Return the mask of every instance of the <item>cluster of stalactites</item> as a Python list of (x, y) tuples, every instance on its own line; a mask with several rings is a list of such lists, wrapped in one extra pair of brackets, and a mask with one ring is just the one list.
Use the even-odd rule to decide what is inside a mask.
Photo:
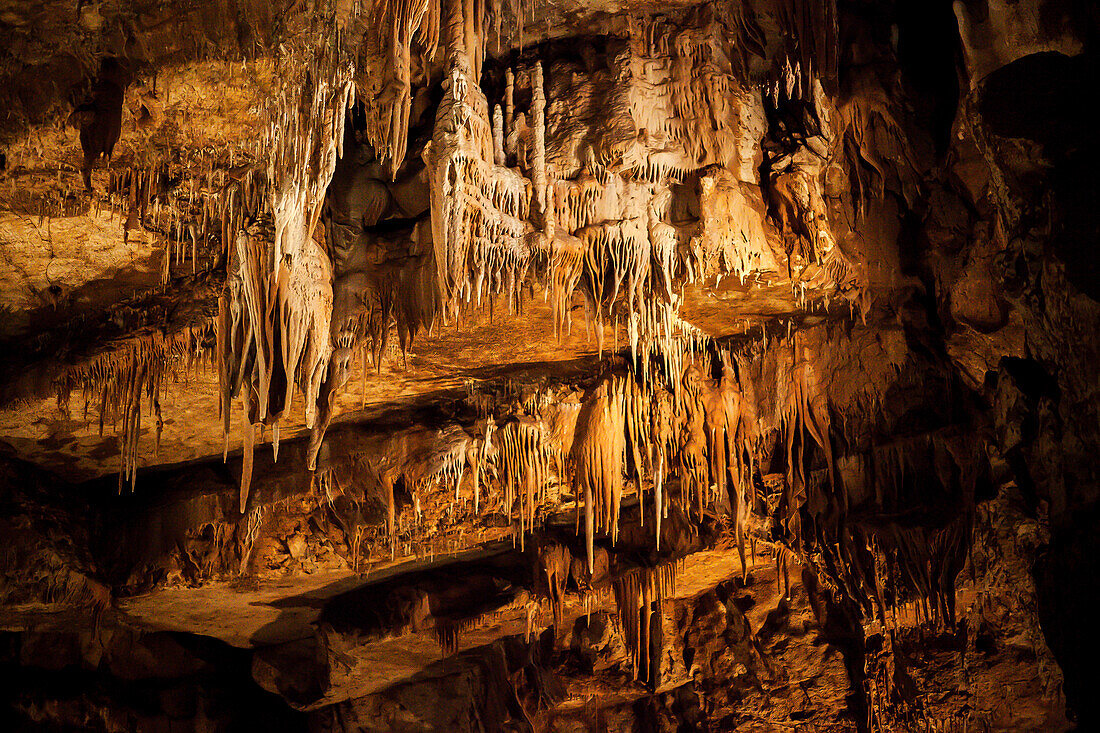
[[(581, 259), (575, 263), (561, 260), (566, 267), (560, 272), (571, 277), (562, 283), (582, 287), (589, 324), (594, 320), (598, 349), (603, 352), (603, 323), (610, 318), (626, 321), (647, 310), (672, 304), (674, 300), (673, 283), (679, 268), (677, 253), (680, 237), (675, 228), (661, 221), (657, 210), (661, 201), (645, 203), (648, 193), (641, 187), (615, 175), (605, 187), (588, 176), (573, 182), (559, 182), (554, 186), (553, 211), (555, 224), (554, 249), (566, 255), (579, 254)], [(628, 213), (640, 209), (640, 216)], [(560, 290), (555, 290), (556, 298), (561, 299)]]
[(637, 309), (631, 311), (627, 318), (627, 329), (630, 351), (635, 370), (639, 372), (643, 383), (649, 384), (658, 375), (653, 371), (655, 364), (660, 366), (668, 388), (678, 396), (681, 382), (679, 378), (691, 358), (708, 346), (710, 340), (708, 336), (678, 316), (679, 299), (675, 296), (668, 302), (656, 299), (643, 299)]
[(254, 424), (273, 425), (273, 449), (278, 457), (278, 421), (291, 404), (295, 387), (303, 392), (307, 427), (312, 425), (331, 353), (332, 265), (324, 248), (314, 236), (325, 192), (332, 177), (343, 140), (345, 114), (353, 96), (352, 69), (337, 50), (326, 44), (300, 62), (288, 62), (288, 83), (272, 100), (258, 158), (267, 165), (268, 203), (275, 229), (270, 240), (257, 229), (236, 232), (229, 260), (229, 276), (226, 291), (220, 299), (218, 320), (220, 404), (227, 436), (231, 399), (241, 393), (247, 410), (243, 428), (244, 453), (240, 501), (243, 513), (251, 478), (252, 449), (255, 439)]
[(727, 272), (743, 280), (752, 272), (776, 268), (757, 213), (751, 211), (739, 189), (724, 176), (717, 190), (711, 177), (702, 177), (704, 217), (697, 226), (677, 226), (666, 222), (671, 194), (667, 187), (652, 188), (613, 174), (604, 184), (586, 173), (574, 181), (557, 181), (552, 187), (548, 221), (554, 223), (554, 236), (546, 238), (557, 257), (548, 288), (553, 292), (556, 304), (564, 303), (579, 284), (584, 295), (589, 322), (595, 320), (598, 349), (603, 353), (603, 323), (610, 319), (630, 323), (633, 350), (637, 352), (639, 339), (649, 333), (664, 341), (663, 353), (670, 355), (677, 350), (670, 338), (666, 320), (675, 319), (680, 283), (715, 278), (718, 284)]
[(622, 61), (629, 70), (628, 107), (633, 124), (653, 141), (647, 146), (635, 145), (624, 152), (622, 164), (629, 173), (640, 180), (654, 182), (682, 180), (687, 173), (710, 164), (727, 164), (737, 156), (736, 107), (733, 93), (738, 90), (723, 27), (712, 20), (697, 26), (681, 28), (664, 17), (632, 18), (628, 56)]
[[(974, 515), (975, 492), (986, 460), (982, 447), (965, 431), (951, 426), (933, 432), (904, 437), (837, 460), (843, 472), (843, 484), (814, 487), (821, 493), (806, 511), (815, 521), (815, 532), (825, 540), (805, 552), (813, 563), (834, 569), (829, 573), (837, 594), (852, 601), (885, 626), (925, 625), (937, 628), (952, 628), (955, 622), (955, 582), (966, 561)], [(934, 527), (917, 526), (881, 518), (873, 524), (844, 519), (848, 516), (848, 504), (875, 507), (882, 517), (899, 516), (899, 510), (913, 507), (916, 492), (934, 495), (941, 504), (946, 494), (958, 511), (946, 525)], [(848, 492), (858, 498), (849, 501)]]
[(752, 465), (755, 455), (758, 427), (747, 371), (725, 352), (719, 352), (722, 370), (716, 379), (703, 374), (709, 364), (694, 359), (685, 365), (673, 408), (675, 419), (654, 425), (659, 446), (678, 459), (681, 505), (701, 517), (708, 507), (721, 500), (728, 500), (743, 565), (745, 532), (752, 500)]
[(159, 331), (131, 342), (124, 350), (107, 352), (88, 364), (68, 371), (58, 383), (58, 405), (67, 410), (72, 390), (80, 389), (85, 397), (84, 417), (87, 421), (89, 405), (96, 405), (99, 415), (99, 432), (102, 437), (106, 423), (114, 423), (119, 437), (121, 465), (119, 475), (119, 489), (128, 482), (132, 491), (136, 483), (143, 402), (147, 404), (155, 420), (154, 457), (159, 451), (163, 425), (160, 401), (168, 377), (189, 372), (204, 353), (202, 344), (209, 334), (209, 326), (195, 326), (167, 336)]
[(751, 463), (751, 444), (756, 432), (753, 416), (741, 399), (742, 391), (733, 368), (727, 368), (719, 380), (702, 379), (694, 363), (687, 363), (674, 373), (682, 386), (673, 393), (638, 378), (639, 374), (610, 375), (599, 382), (581, 408), (572, 450), (575, 493), (583, 508), (586, 552), (591, 569), (596, 534), (608, 534), (615, 542), (625, 479), (628, 473), (640, 503), (644, 523), (646, 483), (651, 484), (659, 550), (661, 521), (667, 517), (668, 505), (664, 484), (668, 473), (678, 472), (681, 504), (701, 514), (728, 490), (740, 525), (747, 521), (746, 485)]
[(456, 653), (460, 645), (462, 634), (474, 626), (473, 622), (457, 622), (437, 621), (433, 627), (434, 632), (441, 654), (444, 658)]
[[(559, 447), (552, 442), (542, 421), (532, 417), (522, 417), (506, 420), (500, 425), (490, 416), (484, 420), (481, 438), (473, 438), (457, 425), (441, 430), (422, 476), (416, 483), (420, 487), (432, 484), (454, 487), (454, 502), (471, 499), (475, 515), (490, 507), (517, 518), (517, 532), (523, 547), (526, 535), (534, 531), (537, 507), (560, 502), (559, 482), (563, 474), (563, 455)], [(493, 497), (487, 491), (494, 476), (499, 485)], [(466, 496), (461, 495), (465, 476), (470, 476)]]
[(556, 339), (560, 340), (563, 334), (570, 333), (572, 328), (571, 305), (572, 297), (584, 271), (586, 246), (580, 239), (567, 233), (555, 230), (552, 223), (554, 214), (550, 213), (547, 230), (543, 232), (535, 232), (532, 239), (532, 255), (545, 264), (544, 277), (544, 296), (551, 302), (551, 315)]
[(700, 178), (700, 225), (693, 256), (685, 262), (685, 276), (691, 282), (715, 279), (716, 286), (726, 274), (737, 277), (742, 284), (751, 273), (779, 270), (778, 264), (765, 235), (761, 214), (752, 208), (739, 183), (728, 170), (710, 171)]
[(612, 586), (621, 629), (625, 644), (630, 651), (634, 675), (634, 679), (655, 684), (660, 673), (654, 674), (651, 665), (658, 660), (651, 657), (654, 623), (661, 624), (661, 603), (675, 592), (678, 563), (674, 561), (653, 567), (642, 567), (628, 572), (614, 579)]
[[(161, 274), (162, 284), (170, 281), (173, 267), (180, 269), (190, 259), (190, 274), (211, 269), (227, 256), (234, 242), (236, 232), (261, 213), (265, 204), (263, 187), (257, 180), (263, 175), (250, 167), (236, 177), (228, 176), (225, 170), (216, 167), (214, 157), (200, 153), (193, 164), (207, 167), (197, 176), (191, 178), (186, 192), (180, 189), (170, 192), (162, 189), (162, 181), (171, 174), (167, 163), (111, 169), (108, 187), (108, 203), (124, 217), (123, 237), (126, 242), (132, 230), (140, 227), (158, 234), (163, 238), (165, 249)], [(229, 158), (221, 158), (216, 165), (233, 165), (235, 152), (231, 149)], [(208, 246), (215, 241), (221, 242), (221, 250)], [(209, 255), (209, 259), (200, 262), (200, 255)]]
[[(566, 81), (557, 73), (547, 87), (572, 94), (585, 112), (600, 97), (600, 118), (607, 125), (623, 116), (631, 134), (595, 135), (597, 123), (563, 110), (560, 100), (546, 100), (538, 67), (519, 77), (506, 70), (504, 108), (497, 119), (496, 156), (514, 156), (526, 167), (533, 156), (537, 164), (530, 166), (535, 198), (531, 209), (552, 214), (553, 226), (544, 228), (547, 248), (555, 248), (560, 234), (577, 237), (588, 251), (580, 284), (586, 296), (589, 314), (601, 324), (617, 310), (620, 316), (637, 311), (641, 300), (659, 298), (670, 301), (677, 284), (715, 282), (730, 274), (744, 282), (753, 273), (781, 271), (783, 253), (772, 248), (764, 234), (764, 206), (729, 173), (749, 163), (741, 147), (759, 101), (757, 93), (740, 85), (746, 69), (733, 59), (739, 52), (726, 37), (726, 14), (704, 10), (695, 24), (682, 28), (663, 17), (631, 22), (627, 49), (609, 61), (615, 92), (601, 93), (599, 74), (572, 72), (583, 81)], [(829, 238), (828, 228), (818, 224), (810, 229), (815, 258), (851, 299), (865, 293), (859, 274)], [(696, 226), (674, 225), (666, 221), (670, 184), (702, 171), (701, 218)], [(514, 88), (518, 77), (530, 80), (532, 127), (515, 122)], [(808, 33), (802, 13), (836, 19), (833, 13), (819, 3), (811, 10), (792, 8), (783, 22)], [(557, 170), (566, 171), (574, 180), (549, 180), (546, 207), (541, 207), (542, 166), (552, 159)], [(562, 269), (552, 269), (555, 303), (561, 303)], [(759, 35), (753, 21), (733, 34)], [(549, 131), (540, 129), (549, 102)], [(813, 211), (808, 219), (823, 221), (823, 212)]]
[(270, 208), (275, 222), (275, 241), (269, 267), (277, 268), (284, 258), (296, 256), (315, 229), (327, 188), (342, 150), (346, 112), (353, 99), (352, 65), (327, 44), (302, 63), (303, 68), (291, 66), (292, 80), (272, 99), (260, 145), (260, 159), (266, 165)]
[[(626, 99), (624, 109), (641, 135), (636, 143), (609, 140), (590, 151), (595, 155), (575, 181), (556, 181), (547, 161), (562, 154), (547, 150), (547, 86), (539, 63), (521, 72), (531, 91), (530, 124), (515, 108), (516, 73), (506, 68), (504, 100), (491, 112), (476, 82), (485, 28), (469, 14), (470, 4), (454, 2), (443, 8), (449, 63), (433, 141), (426, 155), (432, 180), (432, 210), (438, 297), (445, 320), (454, 320), (467, 304), (481, 305), (485, 296), (508, 293), (510, 307), (516, 306), (516, 291), (537, 261), (545, 264), (548, 296), (553, 298), (556, 331), (568, 327), (568, 302), (578, 285), (584, 291), (589, 319), (595, 318), (602, 353), (603, 321), (617, 311), (622, 320), (643, 310), (647, 300), (672, 301), (676, 284), (732, 274), (743, 281), (750, 273), (779, 269), (760, 225), (761, 213), (753, 211), (733, 181), (705, 179), (702, 205), (708, 210), (696, 230), (666, 223), (668, 183), (709, 165), (727, 166), (737, 160), (738, 89), (729, 44), (719, 41), (721, 22), (708, 13), (702, 27), (668, 32), (663, 19), (632, 25), (628, 52), (614, 63), (641, 81)], [(829, 274), (852, 282), (853, 271), (837, 248), (818, 237), (813, 241)], [(795, 17), (795, 8), (784, 20), (804, 31), (804, 18)], [(519, 196), (500, 196), (498, 179)], [(503, 166), (512, 160), (529, 178)], [(675, 142), (673, 148), (662, 147), (661, 137)]]
[[(470, 23), (462, 6), (445, 11), (445, 21), (455, 27), (448, 31), (448, 66), (433, 139), (425, 155), (431, 180), (432, 210), (438, 297), (446, 321), (454, 320), (466, 303), (480, 306), (485, 296), (508, 293), (510, 307), (515, 305), (517, 290), (533, 267), (546, 275), (547, 296), (553, 298), (556, 331), (568, 327), (568, 303), (578, 285), (585, 294), (589, 324), (594, 318), (601, 353), (604, 320), (617, 310), (623, 321), (656, 297), (671, 302), (675, 285), (686, 272), (688, 279), (710, 275), (713, 260), (719, 261), (719, 275), (730, 271), (740, 277), (764, 265), (759, 255), (762, 233), (711, 234), (717, 254), (702, 265), (682, 256), (699, 236), (662, 220), (668, 209), (668, 179), (677, 180), (705, 163), (733, 159), (728, 144), (709, 143), (712, 151), (643, 160), (639, 165), (654, 175), (643, 175), (620, 159), (614, 173), (605, 166), (588, 166), (576, 181), (556, 180), (548, 161), (546, 85), (541, 62), (520, 71), (531, 91), (530, 120), (515, 109), (516, 73), (506, 68), (504, 99), (492, 112), (476, 82), (476, 63), (471, 60)], [(664, 91), (670, 115), (680, 121), (683, 139), (693, 139), (694, 127), (730, 137), (730, 64), (707, 34), (687, 34), (675, 49), (646, 49), (674, 56), (679, 82)], [(504, 166), (514, 160), (519, 172)], [(686, 168), (676, 157), (692, 161)], [(742, 246), (749, 237), (753, 246)]]
[[(745, 364), (725, 351), (717, 350), (721, 363), (720, 375), (710, 378), (710, 340), (700, 334), (675, 333), (670, 309), (662, 322), (648, 324), (645, 330), (652, 334), (665, 330), (663, 341), (646, 336), (644, 348), (637, 348), (633, 373), (607, 376), (595, 387), (582, 406), (572, 450), (575, 494), (583, 507), (585, 548), (591, 564), (597, 534), (607, 534), (615, 542), (625, 479), (633, 484), (644, 524), (647, 514), (646, 493), (651, 493), (657, 545), (660, 550), (662, 520), (666, 519), (670, 502), (667, 486), (670, 475), (678, 477), (678, 501), (683, 509), (700, 517), (717, 503), (728, 500), (742, 557), (753, 497), (752, 476), (759, 432), (753, 391)], [(582, 511), (578, 506), (578, 533)]]
[(781, 96), (791, 99), (799, 99), (811, 95), (815, 78), (821, 78), (831, 82), (837, 78), (839, 51), (839, 14), (836, 7), (836, 0), (783, 0), (778, 5), (778, 17), (786, 47), (783, 53), (777, 56), (769, 86), (769, 92), (777, 100)]
[[(227, 152), (198, 151), (190, 162), (204, 169), (185, 189), (165, 190), (162, 183), (171, 173), (168, 161), (110, 169), (106, 203), (123, 216), (123, 235), (126, 240), (133, 229), (140, 227), (162, 236), (165, 248), (161, 274), (164, 285), (170, 281), (173, 267), (180, 269), (190, 259), (190, 275), (214, 268), (223, 257), (229, 258), (239, 230), (262, 213), (265, 204), (262, 174), (249, 167), (233, 175), (223, 167), (236, 165), (238, 151), (231, 149)], [(143, 410), (151, 410), (155, 420), (154, 457), (159, 451), (163, 427), (160, 399), (167, 375), (175, 377), (194, 368), (198, 354), (204, 351), (200, 344), (218, 325), (214, 322), (167, 335), (159, 331), (136, 339), (127, 346), (98, 357), (86, 365), (69, 370), (58, 382), (58, 401), (66, 410), (71, 391), (79, 387), (85, 395), (85, 419), (89, 404), (98, 407), (100, 434), (107, 422), (113, 423), (119, 435), (121, 464), (118, 484), (135, 488)], [(209, 246), (218, 240), (225, 246), (222, 250)], [(211, 259), (200, 262), (200, 256), (209, 254)]]
[[(631, 342), (635, 344), (645, 325), (675, 317), (681, 283), (713, 280), (716, 286), (727, 273), (744, 281), (751, 273), (778, 268), (765, 236), (759, 214), (753, 211), (734, 181), (724, 174), (701, 177), (703, 217), (696, 226), (677, 226), (664, 221), (671, 196), (667, 188), (652, 190), (616, 175), (605, 185), (585, 174), (575, 181), (559, 181), (555, 186), (556, 251), (579, 251), (583, 256), (579, 279), (572, 284), (582, 286), (589, 318), (597, 322), (596, 336), (602, 354), (602, 323), (611, 318), (635, 323)], [(658, 328), (654, 334), (667, 334), (668, 328)]]
[[(505, 121), (501, 115), (491, 122), (487, 102), (472, 74), (470, 59), (458, 43), (449, 49), (449, 71), (445, 81), (445, 96), (438, 110), (432, 141), (425, 154), (430, 184), (433, 239), (435, 255), (438, 298), (445, 320), (455, 321), (464, 307), (480, 307), (484, 299), (505, 293), (511, 310), (517, 306), (519, 292), (530, 268), (532, 248), (527, 241), (532, 194), (532, 182), (516, 170), (501, 165)], [(545, 199), (545, 176), (541, 193)]]
[[(783, 522), (797, 549), (801, 549), (801, 509), (809, 497), (806, 471), (808, 439), (825, 453), (830, 487), (835, 485), (835, 468), (830, 435), (830, 417), (826, 395), (820, 384), (813, 353), (800, 333), (794, 332), (784, 345), (791, 350), (789, 360), (784, 359), (777, 373), (781, 415), (781, 429), (788, 467), (783, 505), (787, 509)], [(841, 492), (844, 501), (843, 510), (847, 511), (847, 493)]]
[[(765, 381), (755, 386), (762, 391), (758, 421), (761, 430), (775, 435), (787, 469), (776, 511), (778, 536), (795, 551), (776, 548), (784, 565), (792, 554), (818, 568), (839, 596), (846, 597), (885, 625), (912, 622), (950, 627), (954, 620), (954, 580), (964, 563), (976, 484), (983, 459), (980, 448), (949, 429), (906, 438), (862, 452), (838, 455), (833, 444), (836, 413), (850, 420), (855, 412), (877, 413), (878, 388), (855, 388), (856, 395), (839, 398), (842, 408), (833, 402), (837, 387), (822, 370), (825, 360), (813, 332), (798, 332), (765, 341), (752, 357)], [(912, 480), (920, 472), (923, 482), (937, 484), (957, 501), (961, 511), (945, 528), (908, 527), (882, 518), (871, 527), (852, 517), (852, 506), (876, 507), (881, 517), (898, 516), (912, 505)], [(821, 477), (812, 477), (810, 467), (824, 464)], [(812, 530), (804, 531), (803, 521), (812, 521)], [(739, 359), (739, 370), (743, 375), (747, 369)]]
[[(608, 374), (585, 395), (570, 419), (568, 406), (538, 401), (512, 406), (513, 416), (497, 421), (493, 404), (484, 405), (481, 431), (470, 433), (457, 425), (440, 431), (427, 454), (398, 470), (419, 500), (427, 486), (446, 488), (456, 504), (471, 500), (475, 514), (490, 510), (512, 516), (520, 540), (535, 529), (540, 507), (560, 507), (568, 492), (576, 499), (577, 533), (583, 537), (589, 569), (594, 569), (597, 537), (617, 541), (622, 500), (631, 493), (636, 497), (642, 522), (655, 521), (656, 550), (663, 551), (662, 526), (673, 503), (697, 520), (727, 501), (743, 568), (749, 516), (756, 500), (752, 476), (762, 433), (777, 429), (782, 446), (786, 446), (788, 471), (780, 518), (785, 537), (797, 539), (808, 490), (806, 470), (809, 442), (823, 450), (831, 472), (833, 461), (829, 440), (828, 412), (812, 351), (798, 334), (772, 342), (775, 414), (757, 414), (756, 389), (751, 380), (748, 357), (728, 353), (700, 335), (695, 342), (665, 320), (666, 341), (653, 343), (636, 357), (632, 371)], [(395, 529), (390, 493), (391, 532)]]
[(628, 377), (609, 375), (597, 387), (581, 408), (572, 455), (575, 471), (575, 483), (577, 498), (583, 503), (585, 543), (589, 572), (594, 568), (594, 542), (596, 533), (609, 533), (614, 541), (617, 536), (624, 478), (624, 452), (626, 448), (624, 401), (626, 392), (635, 385)]
[[(454, 497), (452, 506), (468, 502), (476, 516), (486, 511), (501, 512), (514, 519), (522, 547), (526, 535), (534, 531), (537, 511), (540, 506), (555, 505), (560, 502), (560, 482), (564, 472), (564, 457), (544, 423), (536, 417), (514, 417), (505, 419), (499, 424), (490, 414), (481, 421), (479, 430), (472, 434), (459, 425), (453, 424), (434, 432), (427, 454), (418, 453), (415, 461), (395, 467), (396, 472), (411, 489), (418, 523), (421, 518), (420, 498), (434, 488), (443, 488)], [(391, 539), (396, 527), (392, 517), (396, 509), (391, 490), (384, 499), (389, 505)], [(337, 475), (336, 469), (330, 465), (321, 471), (322, 483), (330, 484)]]
[(412, 56), (414, 46), (420, 50), (422, 67), (427, 68), (435, 56), (440, 38), (441, 0), (373, 0), (364, 10), (360, 21), (365, 29), (360, 55), (360, 71), (365, 94), (363, 101), (366, 120), (366, 136), (393, 178), (402, 166), (407, 150), (413, 87)]
[(522, 548), (526, 533), (533, 531), (536, 517), (536, 509), (550, 498), (548, 494), (555, 479), (562, 476), (562, 454), (547, 438), (543, 425), (536, 419), (525, 417), (508, 423), (496, 432), (497, 460), (504, 491), (504, 506), (509, 514), (515, 504), (519, 518), (519, 530)]
[(973, 520), (968, 508), (943, 528), (903, 527), (893, 524), (875, 531), (870, 538), (870, 550), (873, 556), (872, 568), (874, 604), (883, 625), (896, 627), (905, 623), (905, 616), (911, 612), (914, 625), (953, 630), (956, 622), (955, 581), (964, 564), (971, 541), (970, 530)]
[(578, 286), (585, 297), (587, 323), (590, 332), (594, 321), (598, 348), (602, 355), (604, 347), (604, 323), (617, 308), (624, 319), (649, 307), (657, 300), (671, 300), (674, 274), (678, 268), (676, 254), (679, 238), (675, 228), (660, 221), (660, 217), (646, 201), (650, 195), (648, 188), (618, 176), (610, 176), (603, 185), (590, 175), (585, 174), (575, 181), (551, 181), (548, 186), (543, 230), (536, 239), (548, 250), (547, 293), (554, 303), (555, 325), (559, 332), (568, 325), (569, 310), (567, 305)]
[[(362, 8), (357, 20), (364, 32), (360, 53), (360, 79), (365, 92), (364, 105), (367, 122), (366, 135), (393, 177), (401, 167), (407, 151), (413, 85), (414, 51), (419, 54), (419, 71), (427, 82), (440, 45), (445, 45), (448, 54), (461, 51), (469, 65), (469, 77), (475, 85), (481, 76), (490, 19), (499, 51), (505, 12), (500, 0), (391, 0), (374, 0)], [(510, 0), (510, 11), (515, 21), (516, 32), (509, 34), (514, 38), (518, 36), (522, 47), (522, 21), (523, 9), (517, 0)]]
[[(698, 350), (681, 345), (676, 360), (661, 361), (654, 358), (661, 347), (652, 347), (647, 356), (657, 362), (645, 378), (640, 370), (608, 374), (586, 394), (573, 414), (566, 405), (536, 401), (512, 408), (514, 415), (497, 422), (492, 404), (484, 405), (481, 430), (469, 433), (457, 424), (437, 432), (427, 452), (409, 453), (410, 463), (392, 467), (390, 486), (399, 474), (413, 491), (417, 515), (426, 489), (440, 487), (453, 494), (454, 505), (471, 501), (474, 514), (490, 510), (512, 516), (520, 541), (535, 530), (540, 507), (560, 507), (568, 492), (575, 498), (578, 534), (583, 536), (589, 569), (595, 570), (595, 544), (599, 535), (617, 541), (622, 500), (630, 493), (637, 498), (642, 522), (655, 521), (656, 550), (662, 551), (661, 529), (673, 502), (698, 519), (727, 499), (744, 566), (745, 533), (753, 500), (752, 475), (758, 440), (759, 424), (746, 361), (701, 341)], [(793, 383), (783, 387), (784, 415), (792, 410), (789, 429), (816, 432), (797, 416), (797, 404), (816, 387), (803, 378), (801, 390)], [(395, 531), (393, 497), (389, 492), (390, 532)], [(658, 373), (671, 370), (674, 384), (669, 386)], [(796, 379), (789, 367), (782, 379)], [(791, 512), (801, 508), (792, 502)]]
[(597, 341), (601, 355), (603, 348), (603, 320), (607, 311), (617, 303), (621, 293), (625, 301), (624, 306), (627, 313), (637, 311), (646, 300), (645, 286), (648, 280), (651, 250), (646, 224), (638, 219), (629, 219), (582, 229), (577, 236), (585, 245), (585, 291), (589, 312), (595, 317)]
[[(462, 481), (468, 467), (473, 469), (473, 481), (477, 484), (484, 456), (484, 447), (477, 446), (469, 434), (459, 426), (451, 425), (439, 431), (436, 437), (434, 448), (426, 463), (422, 477), (415, 482), (414, 490), (427, 485), (433, 484), (445, 487), (454, 485), (454, 502), (459, 502)], [(478, 494), (478, 490), (475, 485), (474, 493)]]

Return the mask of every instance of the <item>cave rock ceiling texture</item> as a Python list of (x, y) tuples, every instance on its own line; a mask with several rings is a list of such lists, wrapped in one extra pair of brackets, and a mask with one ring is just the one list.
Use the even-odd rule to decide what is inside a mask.
[(197, 731), (1055, 731), (1100, 728), (1093, 674), (1100, 654), (1093, 617), (1100, 601), (1100, 152), (1095, 114), (1100, 9), (1079, 0), (0, 0), (0, 669), (0, 728), (7, 730)]

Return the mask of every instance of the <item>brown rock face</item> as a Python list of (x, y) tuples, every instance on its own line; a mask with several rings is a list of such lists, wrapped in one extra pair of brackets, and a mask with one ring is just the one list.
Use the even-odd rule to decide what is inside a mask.
[(636, 3), (422, 0), (347, 2), (62, 2), (0, 3), (0, 376), (0, 662), (3, 729), (436, 731), (1089, 730), (1100, 725), (1091, 690), (1100, 529), (1100, 229), (1096, 125), (1086, 111), (1100, 17), (1088, 3), (1054, 0), (863, 3), (838, 0)]

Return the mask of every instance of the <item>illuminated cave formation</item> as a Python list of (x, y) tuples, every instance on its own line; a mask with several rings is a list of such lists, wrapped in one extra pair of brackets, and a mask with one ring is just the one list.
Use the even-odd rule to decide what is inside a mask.
[(1100, 400), (1094, 163), (1100, 160), (1075, 80), (1096, 72), (1097, 13), (1060, 0), (862, 3), (833, 0), (637, 3), (447, 0), (72, 4), (50, 1), (0, 12), (4, 121), (0, 121), (0, 479), (2, 663), (9, 674), (1, 719), (13, 729), (614, 730), (1086, 731), (1098, 721), (1087, 683), (1096, 644), (1084, 622), (1096, 596)]

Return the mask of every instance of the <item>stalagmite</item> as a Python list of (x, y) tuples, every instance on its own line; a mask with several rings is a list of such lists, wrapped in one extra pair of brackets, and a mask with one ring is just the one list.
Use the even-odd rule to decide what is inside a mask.
[(496, 105), (494, 109), (493, 124), (494, 160), (496, 166), (505, 166), (504, 135), (504, 127), (503, 114), (500, 105)]
[(478, 70), (469, 57), (470, 45), (479, 38), (476, 24), (455, 1), (449, 6), (447, 21), (449, 29), (448, 65), (444, 99), (438, 110), (431, 145), (424, 151), (430, 185), (433, 244), (436, 268), (436, 296), (446, 321), (458, 321), (461, 305), (475, 295), (478, 305), (484, 295), (506, 294), (510, 312), (515, 309), (522, 281), (530, 266), (530, 255), (522, 242), (528, 230), (529, 183), (513, 170), (496, 166), (492, 125), (485, 96), (471, 78)]
[(534, 145), (532, 167), (532, 179), (537, 212), (542, 216), (546, 216), (547, 208), (546, 134), (546, 122), (545, 118), (546, 100), (543, 79), (543, 71), (541, 62), (537, 61), (534, 67), (532, 79), (532, 124), (534, 135)]
[[(506, 145), (515, 140), (513, 135), (515, 111), (514, 104), (514, 74), (512, 69), (509, 67), (505, 69), (505, 107), (504, 130)], [(516, 153), (514, 147), (506, 147), (506, 153), (511, 155)]]

